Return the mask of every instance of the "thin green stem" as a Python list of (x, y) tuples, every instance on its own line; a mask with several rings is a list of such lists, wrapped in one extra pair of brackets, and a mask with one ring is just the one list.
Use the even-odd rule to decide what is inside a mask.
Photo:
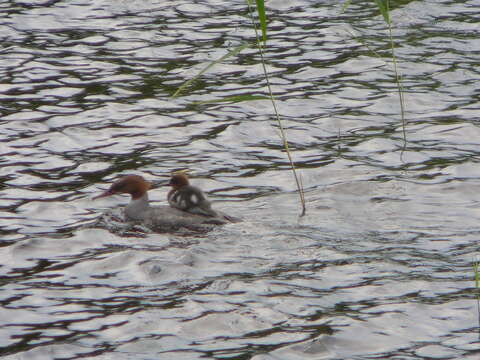
[(477, 304), (477, 312), (478, 324), (479, 340), (480, 338), (480, 264), (478, 261), (474, 261), (473, 264), (474, 275), (476, 292)]
[(253, 13), (250, 2), (248, 0), (247, 2), (250, 16), (255, 33), (257, 46), (261, 59), (262, 66), (266, 82), (269, 95), (274, 111), (276, 119), (280, 132), (280, 136), (294, 177), (298, 191), (302, 208), (301, 217), (305, 215), (306, 211), (305, 198), (304, 191), (301, 180), (298, 175), (296, 169), (291, 153), (289, 145), (287, 138), (286, 131), (283, 126), (276, 104), (271, 86), (266, 66), (265, 58), (258, 31), (254, 18)]
[[(404, 96), (404, 89), (402, 83), (402, 79), (398, 67), (398, 63), (395, 54), (395, 44), (393, 39), (393, 35), (392, 24), (390, 17), (388, 17), (388, 22), (387, 20), (391, 48), (392, 58), (395, 77), (395, 81), (397, 85), (398, 92), (400, 103), (401, 115), (402, 125), (402, 129), (404, 144), (404, 150), (406, 147), (407, 142), (406, 133), (406, 120), (405, 113), (406, 115)], [(386, 0), (386, 10), (389, 14), (389, 0)]]

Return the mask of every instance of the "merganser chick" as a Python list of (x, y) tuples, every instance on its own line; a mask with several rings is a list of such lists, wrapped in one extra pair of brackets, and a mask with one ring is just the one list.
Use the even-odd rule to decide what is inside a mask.
[(188, 177), (185, 173), (176, 173), (171, 178), (169, 185), (173, 187), (169, 192), (167, 196), (168, 201), (171, 207), (185, 211), (189, 213), (212, 217), (217, 217), (218, 213), (211, 208), (211, 203), (200, 188), (190, 185)]
[(163, 230), (174, 229), (181, 227), (188, 227), (205, 224), (224, 224), (230, 221), (227, 217), (223, 217), (221, 214), (208, 218), (194, 213), (190, 213), (168, 206), (157, 206), (153, 207), (149, 205), (148, 196), (147, 191), (151, 188), (151, 184), (145, 180), (142, 176), (136, 175), (127, 175), (114, 182), (107, 191), (93, 198), (96, 199), (119, 194), (131, 194), (131, 201), (125, 208), (124, 212), (127, 220), (141, 221), (146, 225), (150, 227), (159, 228)]

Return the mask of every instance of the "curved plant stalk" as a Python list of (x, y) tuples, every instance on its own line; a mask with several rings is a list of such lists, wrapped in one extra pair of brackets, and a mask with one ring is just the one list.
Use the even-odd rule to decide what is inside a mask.
[[(299, 194), (302, 210), (300, 216), (304, 216), (306, 212), (305, 198), (303, 186), (301, 180), (298, 175), (296, 169), (291, 153), (286, 135), (286, 132), (282, 124), (276, 105), (266, 68), (263, 49), (258, 31), (253, 15), (251, 0), (247, 0), (248, 7), (250, 16), (255, 33), (256, 39), (256, 45), (260, 54), (263, 70), (266, 81), (269, 94), (268, 97), (248, 95), (244, 95), (229, 97), (219, 100), (207, 101), (210, 102), (220, 102), (231, 101), (236, 102), (250, 100), (265, 99), (267, 98), (271, 100), (280, 132), (280, 136), (292, 170)], [(244, 42), (220, 58), (210, 63), (193, 77), (181, 85), (172, 96), (174, 98), (178, 96), (189, 86), (208, 70), (215, 65), (226, 59), (239, 53), (250, 45), (248, 42)], [(256, 0), (258, 15), (262, 32), (262, 37), (263, 45), (266, 44), (267, 35), (266, 18), (264, 0)]]
[[(390, 0), (374, 0), (384, 20), (388, 27), (390, 47), (393, 64), (393, 68), (395, 77), (395, 81), (397, 86), (400, 104), (402, 127), (402, 131), (404, 144), (403, 149), (405, 151), (407, 143), (406, 132), (406, 115), (404, 95), (404, 88), (402, 82), (402, 78), (398, 68), (398, 64), (397, 59), (395, 53), (395, 44), (393, 40), (393, 33), (392, 24), (390, 16)], [(352, 0), (346, 0), (342, 6), (341, 12), (345, 11), (350, 4)], [(368, 45), (362, 41), (360, 42), (370, 49)], [(372, 52), (376, 54), (373, 50)]]
[(388, 26), (390, 46), (391, 46), (391, 50), (395, 79), (397, 86), (400, 104), (402, 125), (403, 138), (404, 142), (404, 150), (406, 147), (407, 142), (406, 135), (406, 126), (405, 109), (404, 94), (404, 90), (400, 73), (398, 68), (398, 64), (397, 59), (395, 53), (395, 44), (393, 40), (392, 24), (391, 19), (389, 13), (390, 6), (389, 8), (390, 0), (375, 0), (375, 4), (376, 3), (384, 19)]
[(391, 19), (389, 13), (389, 0), (375, 0), (376, 3), (384, 19), (388, 26), (389, 34), (389, 38), (391, 49), (392, 58), (395, 77), (395, 81), (397, 85), (400, 103), (402, 124), (402, 128), (404, 144), (404, 150), (406, 147), (407, 140), (406, 137), (406, 125), (405, 112), (404, 91), (403, 87), (400, 72), (399, 74), (397, 59), (395, 55), (395, 45), (393, 39), (392, 24)]
[[(404, 98), (404, 90), (402, 82), (402, 78), (398, 68), (398, 64), (397, 59), (395, 53), (395, 44), (393, 40), (392, 25), (391, 21), (389, 16), (386, 18), (388, 19), (387, 24), (388, 24), (389, 36), (393, 65), (395, 77), (395, 81), (397, 85), (398, 92), (400, 104), (402, 125), (402, 129), (404, 144), (404, 150), (407, 144), (406, 131), (405, 103)], [(386, 9), (387, 15), (389, 12), (389, 0), (386, 0)], [(380, 0), (376, 0), (377, 4)]]
[[(257, 47), (259, 51), (260, 57), (269, 95), (275, 114), (280, 133), (280, 137), (282, 141), (295, 181), (297, 187), (302, 208), (302, 211), (300, 217), (304, 216), (306, 212), (306, 205), (304, 191), (301, 179), (298, 175), (291, 153), (287, 138), (286, 131), (283, 126), (276, 104), (265, 63), (264, 52), (260, 40), (258, 30), (253, 15), (251, 0), (247, 0), (250, 16), (255, 33)], [(264, 10), (263, 0), (256, 0), (257, 4), (257, 10), (259, 14), (260, 24), (262, 28), (263, 39), (263, 43), (266, 44), (266, 18)], [(260, 13), (263, 12), (263, 15)]]

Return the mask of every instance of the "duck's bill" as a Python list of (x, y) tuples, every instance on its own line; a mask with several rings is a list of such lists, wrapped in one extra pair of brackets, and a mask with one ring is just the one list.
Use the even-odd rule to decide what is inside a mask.
[(93, 200), (114, 195), (114, 193), (109, 190), (108, 190), (103, 193), (97, 196), (93, 197)]

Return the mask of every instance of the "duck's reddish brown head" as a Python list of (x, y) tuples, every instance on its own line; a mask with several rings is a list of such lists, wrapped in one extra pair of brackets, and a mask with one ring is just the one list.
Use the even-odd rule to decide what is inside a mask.
[(189, 181), (188, 176), (184, 173), (179, 173), (172, 175), (172, 176), (168, 185), (172, 186), (173, 188), (177, 190), (185, 186), (187, 186), (189, 185)]
[(111, 196), (117, 194), (121, 194), (125, 193), (131, 195), (132, 199), (137, 199), (143, 196), (150, 188), (151, 184), (145, 180), (142, 176), (136, 175), (127, 175), (114, 182), (108, 190), (101, 194), (93, 198), (94, 199)]

